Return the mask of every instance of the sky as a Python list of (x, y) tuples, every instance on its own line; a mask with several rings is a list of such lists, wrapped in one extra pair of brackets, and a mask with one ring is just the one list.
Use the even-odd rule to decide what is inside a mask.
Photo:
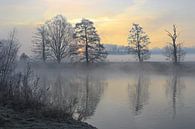
[(170, 41), (165, 31), (166, 30), (172, 30), (172, 25), (176, 24), (180, 33), (179, 42), (182, 42), (186, 47), (190, 47), (195, 46), (195, 1), (193, 0), (0, 0), (0, 38), (6, 38), (8, 34), (13, 28), (17, 28), (17, 36), (22, 45), (21, 50), (27, 53), (31, 51), (32, 47), (32, 37), (35, 32), (37, 27), (58, 14), (61, 14), (66, 17), (69, 22), (74, 26), (75, 23), (80, 21), (83, 18), (87, 18), (93, 21), (98, 32), (100, 34), (102, 43), (106, 44), (110, 44), (127, 45), (128, 43), (127, 39), (129, 31), (133, 23), (137, 23), (141, 25), (145, 32), (149, 35), (151, 43), (149, 47), (152, 48), (162, 48)]

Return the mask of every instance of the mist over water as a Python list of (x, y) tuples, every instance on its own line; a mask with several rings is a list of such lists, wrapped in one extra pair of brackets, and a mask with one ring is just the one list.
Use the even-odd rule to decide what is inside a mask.
[(194, 75), (186, 75), (181, 72), (171, 72), (165, 73), (147, 72), (143, 70), (135, 72), (129, 72), (116, 68), (111, 68), (111, 65), (109, 70), (102, 67), (98, 67), (92, 70), (84, 68), (51, 68), (35, 69), (36, 74), (40, 77), (40, 85), (46, 88), (50, 87), (49, 89), (50, 93), (49, 98), (56, 106), (63, 108), (72, 113), (75, 119), (84, 121), (100, 129), (173, 129), (191, 129), (195, 126), (194, 122), (195, 116), (195, 108), (194, 93), (195, 89), (194, 84), (195, 84)]
[[(107, 61), (108, 60), (110, 62), (135, 62), (136, 60), (134, 56), (132, 55), (108, 55)], [(167, 62), (169, 61), (165, 59), (167, 58), (161, 54), (152, 54), (150, 59), (146, 61), (153, 62)], [(189, 62), (194, 62), (195, 60), (195, 54), (186, 54), (184, 61)]]

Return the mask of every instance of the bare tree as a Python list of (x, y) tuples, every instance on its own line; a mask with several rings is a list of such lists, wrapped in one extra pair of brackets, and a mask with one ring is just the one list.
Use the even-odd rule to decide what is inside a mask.
[(8, 81), (8, 77), (10, 76), (13, 71), (15, 67), (17, 54), (18, 53), (19, 45), (18, 41), (15, 36), (16, 31), (14, 29), (10, 34), (7, 40), (5, 40), (1, 41), (0, 54), (0, 82), (2, 85)]
[(66, 57), (70, 56), (70, 47), (74, 42), (73, 38), (74, 30), (71, 25), (72, 24), (68, 23), (66, 19), (62, 15), (58, 15), (46, 23), (47, 32), (48, 36), (49, 45), (51, 53), (51, 56), (59, 63), (61, 63), (62, 59), (64, 59)]
[(48, 39), (47, 30), (45, 25), (43, 25), (39, 27), (38, 26), (37, 31), (33, 37), (33, 51), (36, 57), (36, 58), (40, 59), (44, 62), (46, 62), (47, 59), (49, 55), (49, 43)]
[(175, 64), (177, 64), (183, 60), (185, 55), (185, 53), (183, 49), (182, 48), (182, 43), (177, 43), (178, 36), (179, 36), (177, 32), (177, 28), (176, 25), (173, 25), (173, 33), (172, 33), (168, 31), (165, 32), (167, 32), (169, 37), (171, 38), (172, 42), (168, 44), (165, 48), (165, 50), (164, 54), (167, 58), (167, 59), (171, 61)]
[(95, 27), (93, 22), (87, 19), (82, 19), (82, 21), (81, 22), (76, 24), (75, 29), (75, 33), (74, 37), (76, 40), (78, 47), (78, 54), (80, 57), (80, 61), (83, 62), (90, 63), (104, 61), (107, 56), (107, 52), (106, 52), (104, 47), (103, 44), (100, 43), (100, 39), (99, 35), (98, 35)]
[(133, 26), (129, 32), (130, 32), (128, 39), (129, 43), (129, 49), (130, 53), (134, 54), (139, 61), (139, 62), (143, 62), (145, 60), (149, 59), (151, 54), (150, 53), (148, 47), (149, 43), (150, 43), (148, 35), (144, 32), (142, 27), (138, 24), (133, 24)]

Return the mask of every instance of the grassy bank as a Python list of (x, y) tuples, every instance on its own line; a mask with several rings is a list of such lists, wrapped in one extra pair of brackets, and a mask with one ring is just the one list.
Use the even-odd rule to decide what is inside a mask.
[(40, 115), (31, 110), (25, 110), (21, 112), (22, 111), (16, 111), (11, 108), (3, 106), (0, 106), (0, 129), (95, 129), (95, 128), (85, 123), (74, 120), (71, 118), (69, 117), (65, 119), (67, 120), (59, 120), (46, 117)]
[[(0, 82), (0, 129), (57, 129), (94, 129), (94, 127), (80, 121), (73, 120), (73, 115), (70, 107), (66, 107), (66, 105), (63, 107), (54, 104), (56, 99), (49, 99), (49, 89), (43, 89), (39, 82), (40, 78), (36, 75), (34, 73), (29, 64), (20, 71), (13, 72), (7, 76), (4, 77), (3, 81)], [(74, 100), (73, 103), (74, 105)]]

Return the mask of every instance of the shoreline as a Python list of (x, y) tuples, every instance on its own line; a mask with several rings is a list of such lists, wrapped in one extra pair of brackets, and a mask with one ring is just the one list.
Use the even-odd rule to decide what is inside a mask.
[(59, 64), (55, 63), (45, 63), (47, 64), (39, 63), (32, 63), (32, 68), (37, 69), (46, 69), (55, 70), (62, 69), (67, 72), (68, 71), (70, 70), (75, 71), (101, 71), (103, 70), (104, 72), (115, 71), (123, 71), (128, 73), (131, 72), (142, 72), (140, 71), (147, 72), (151, 72), (165, 74), (172, 72), (179, 72), (185, 74), (194, 74), (195, 72), (195, 62), (181, 62), (180, 64), (176, 65), (172, 64), (174, 63), (166, 62), (144, 62), (141, 64), (138, 62), (103, 62), (105, 63), (88, 64), (88, 65), (84, 63), (72, 63), (74, 64), (68, 63), (63, 63)]
[(22, 112), (16, 111), (11, 108), (0, 106), (0, 129), (96, 129), (96, 128), (84, 122), (77, 121), (71, 118), (67, 118), (66, 120), (61, 120), (61, 121), (49, 118), (44, 117), (40, 118), (36, 116), (37, 114), (30, 110), (25, 110)]

